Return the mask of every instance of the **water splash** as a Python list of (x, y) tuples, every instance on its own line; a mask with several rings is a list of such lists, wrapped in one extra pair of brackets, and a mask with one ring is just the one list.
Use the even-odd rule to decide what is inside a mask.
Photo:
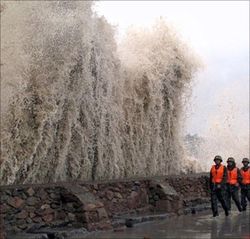
[(181, 147), (179, 137), (179, 120), (183, 104), (182, 97), (198, 65), (196, 60), (167, 24), (161, 20), (151, 29), (133, 29), (128, 32), (126, 39), (117, 47), (114, 37), (114, 29), (102, 18), (97, 17), (91, 10), (91, 2), (83, 1), (54, 2), (7, 2), (2, 17), (2, 60), (2, 96), (5, 100), (1, 102), (2, 112), (1, 144), (2, 158), (0, 173), (1, 184), (62, 181), (80, 179), (99, 179), (122, 178), (136, 176), (145, 176), (164, 175), (180, 171), (179, 163), (181, 154)]

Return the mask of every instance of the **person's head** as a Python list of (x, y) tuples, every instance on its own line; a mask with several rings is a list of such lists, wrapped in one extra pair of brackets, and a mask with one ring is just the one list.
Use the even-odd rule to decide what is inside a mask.
[(244, 167), (247, 167), (249, 163), (249, 159), (247, 158), (243, 158), (242, 162)]
[(214, 157), (214, 161), (216, 165), (220, 165), (222, 161), (222, 157), (219, 155), (217, 155)]
[(235, 159), (233, 157), (229, 157), (227, 160), (227, 165), (230, 167), (234, 167), (235, 165)]

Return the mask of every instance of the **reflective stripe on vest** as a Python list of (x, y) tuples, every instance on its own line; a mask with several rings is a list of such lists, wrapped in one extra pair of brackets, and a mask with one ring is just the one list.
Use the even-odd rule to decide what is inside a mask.
[(220, 166), (217, 170), (214, 164), (211, 169), (212, 178), (212, 182), (215, 183), (221, 183), (223, 178), (224, 171), (224, 167), (225, 166), (221, 165)]
[(237, 182), (237, 175), (238, 177), (237, 172), (237, 168), (235, 167), (234, 169), (230, 171), (229, 169), (227, 172), (228, 175), (227, 182), (228, 183), (232, 185), (236, 184)]
[(242, 177), (242, 183), (245, 184), (250, 184), (250, 168), (247, 169), (249, 170), (244, 171), (242, 168), (241, 171), (240, 170)]

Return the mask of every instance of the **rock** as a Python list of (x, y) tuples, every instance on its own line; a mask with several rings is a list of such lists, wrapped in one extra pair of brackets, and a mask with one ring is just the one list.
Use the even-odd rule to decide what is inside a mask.
[(54, 212), (54, 210), (50, 208), (48, 208), (44, 209), (45, 210), (41, 209), (35, 210), (35, 213), (40, 216), (48, 215), (49, 214), (53, 214)]
[(47, 223), (53, 221), (54, 218), (53, 214), (47, 214), (48, 215), (45, 215), (41, 218)]
[(108, 230), (112, 229), (112, 226), (110, 222), (108, 221), (106, 222), (102, 222), (98, 224), (98, 229), (103, 230)]
[[(1, 195), (1, 196), (0, 200), (1, 198), (1, 202), (6, 202), (9, 198), (9, 196), (7, 195)], [(0, 194), (2, 193), (1, 191)]]
[(108, 217), (108, 215), (105, 209), (103, 208), (98, 208), (97, 211), (99, 219), (100, 220), (107, 219)]
[(50, 205), (46, 204), (45, 204), (41, 206), (41, 209), (46, 209), (50, 208)]
[(70, 221), (75, 221), (75, 215), (72, 213), (68, 213), (68, 217)]
[(25, 230), (28, 226), (26, 224), (23, 224), (16, 226), (22, 230)]
[(33, 196), (35, 194), (35, 190), (34, 192), (33, 188), (29, 188), (27, 191), (27, 193), (29, 196)]
[(99, 222), (98, 213), (95, 211), (92, 211), (88, 212), (89, 223), (90, 222)]
[(118, 199), (117, 201), (117, 198), (113, 198), (112, 201), (112, 203), (117, 203)]
[(92, 211), (96, 209), (96, 205), (94, 204), (90, 204), (92, 203), (85, 205), (84, 204), (83, 210), (86, 211)]
[(56, 211), (55, 214), (55, 218), (58, 219), (65, 219), (66, 215), (67, 214), (63, 211)]
[(124, 197), (120, 194), (122, 193), (116, 192), (115, 192), (114, 196), (117, 198), (122, 199)]
[(21, 219), (26, 219), (29, 215), (27, 211), (23, 210), (19, 213), (17, 215), (16, 213), (16, 218)]
[(11, 208), (11, 207), (4, 203), (2, 204), (0, 204), (0, 213), (4, 214), (10, 210)]
[(34, 223), (33, 222), (31, 218), (27, 218), (26, 221), (28, 224)]
[(37, 224), (31, 224), (27, 230), (26, 231), (26, 232), (31, 233), (32, 233), (38, 230), (44, 226), (45, 225), (41, 224), (35, 223)]
[(22, 199), (18, 197), (13, 197), (15, 198), (11, 198), (7, 203), (9, 205), (15, 208), (21, 208), (24, 204), (24, 200), (22, 200)]
[(54, 221), (50, 223), (51, 227), (58, 228), (65, 228), (67, 225), (68, 227), (69, 221), (65, 221), (65, 218), (62, 219), (64, 220), (52, 220)]
[(43, 201), (46, 200), (48, 198), (48, 194), (43, 188), (39, 188), (41, 189), (35, 194)]
[(19, 196), (20, 197), (22, 195), (23, 189), (19, 189), (17, 188), (12, 191), (12, 196)]
[(99, 202), (96, 202), (95, 206), (96, 204), (96, 208), (104, 207), (104, 204), (102, 202), (98, 201)]
[(29, 197), (26, 201), (27, 205), (31, 206), (35, 206), (39, 201), (36, 197)]
[(89, 216), (87, 212), (81, 214), (80, 213), (76, 215), (76, 216), (78, 220), (79, 221), (83, 221), (81, 222), (88, 223), (90, 221)]
[(101, 197), (101, 199), (105, 197), (105, 192), (101, 191), (101, 193), (99, 190), (98, 195), (100, 199)]
[(70, 202), (66, 204), (65, 209), (65, 210), (70, 211), (74, 211), (74, 203), (72, 202)]
[(57, 200), (60, 199), (60, 195), (54, 193), (50, 193), (50, 195), (49, 195), (51, 199)]
[(109, 190), (107, 191), (106, 192), (106, 196), (108, 200), (112, 200), (114, 196), (113, 192)]
[(37, 217), (32, 218), (33, 222), (37, 223), (41, 223), (42, 221), (41, 217), (35, 216)]
[(56, 203), (53, 203), (49, 206), (53, 209), (56, 209), (60, 207), (60, 205)]
[(81, 222), (72, 222), (72, 227), (75, 228), (83, 228), (83, 223)]

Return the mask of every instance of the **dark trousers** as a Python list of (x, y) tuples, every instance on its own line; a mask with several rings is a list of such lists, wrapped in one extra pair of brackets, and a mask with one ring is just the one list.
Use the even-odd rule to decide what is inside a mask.
[(222, 206), (222, 207), (227, 215), (228, 211), (228, 210), (225, 199), (226, 195), (225, 196), (226, 190), (223, 188), (225, 187), (219, 188), (215, 185), (213, 185), (211, 189), (211, 203), (213, 215), (214, 216), (218, 215), (218, 206), (217, 201), (218, 199)]
[(241, 205), (243, 210), (245, 210), (247, 206), (247, 198), (250, 203), (250, 185), (242, 185), (241, 188)]
[(226, 198), (228, 210), (231, 210), (231, 200), (232, 198), (235, 203), (239, 211), (242, 211), (241, 204), (239, 198), (239, 187), (236, 187), (238, 186), (228, 184), (227, 187), (227, 196)]

